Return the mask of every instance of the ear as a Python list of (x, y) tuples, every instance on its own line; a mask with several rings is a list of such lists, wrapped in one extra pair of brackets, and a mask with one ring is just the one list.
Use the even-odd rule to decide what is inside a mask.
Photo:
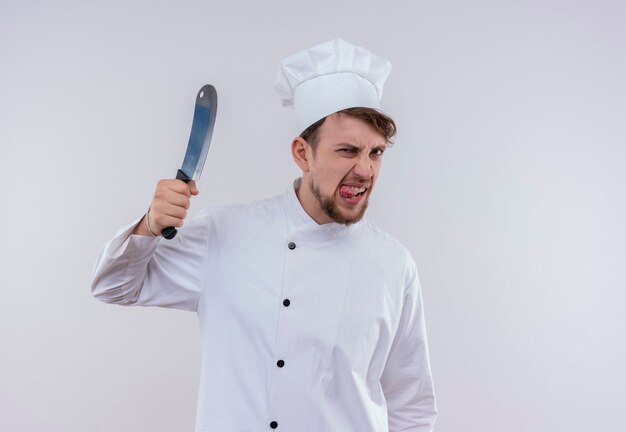
[(309, 167), (311, 151), (312, 150), (309, 144), (302, 138), (298, 135), (292, 142), (291, 146), (292, 156), (296, 164), (302, 171), (304, 173), (309, 171)]

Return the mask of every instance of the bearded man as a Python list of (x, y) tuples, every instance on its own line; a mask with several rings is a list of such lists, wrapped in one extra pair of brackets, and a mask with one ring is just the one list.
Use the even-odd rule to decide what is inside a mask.
[[(193, 181), (187, 184), (179, 180), (159, 180), (148, 213), (128, 226), (105, 245), (94, 270), (92, 289), (95, 297), (109, 303), (180, 308), (198, 313), (203, 348), (196, 432), (253, 432), (271, 430), (306, 432), (432, 432), (436, 414), (420, 287), (415, 263), (406, 248), (363, 218), (380, 171), (382, 159), (397, 129), (393, 120), (379, 110), (382, 86), (390, 71), (390, 63), (339, 38), (293, 55), (282, 62), (276, 86), (285, 106), (294, 106), (302, 133), (291, 142), (292, 157), (303, 174), (283, 195), (252, 203), (205, 210), (183, 225), (191, 199), (198, 191)], [(166, 227), (180, 227), (179, 237), (168, 242), (156, 234)]]

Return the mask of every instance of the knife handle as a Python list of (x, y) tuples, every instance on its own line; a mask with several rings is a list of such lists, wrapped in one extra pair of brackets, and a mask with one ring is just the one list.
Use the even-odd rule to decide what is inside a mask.
[[(164, 238), (169, 240), (174, 238), (175, 237), (177, 233), (177, 229), (174, 227), (167, 227), (163, 229), (161, 234)], [(191, 180), (183, 171), (179, 169), (176, 176), (176, 179), (181, 180), (186, 183), (187, 183)]]

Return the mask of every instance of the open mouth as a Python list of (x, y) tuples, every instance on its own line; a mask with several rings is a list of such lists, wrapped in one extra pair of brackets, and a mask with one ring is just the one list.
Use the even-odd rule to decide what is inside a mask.
[(367, 191), (367, 187), (361, 187), (346, 185), (340, 185), (339, 192), (342, 197), (346, 199), (355, 199), (361, 196)]

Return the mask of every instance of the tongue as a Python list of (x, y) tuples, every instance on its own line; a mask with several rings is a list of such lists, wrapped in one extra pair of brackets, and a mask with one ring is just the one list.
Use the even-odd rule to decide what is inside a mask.
[(349, 186), (342, 185), (339, 190), (340, 191), (340, 195), (344, 198), (353, 198), (357, 195), (356, 194)]

